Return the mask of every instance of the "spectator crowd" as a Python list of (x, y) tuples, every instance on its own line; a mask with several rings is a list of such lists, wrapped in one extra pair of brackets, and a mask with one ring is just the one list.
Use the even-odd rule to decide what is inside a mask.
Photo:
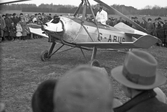
[[(161, 46), (163, 46), (167, 47), (167, 18), (166, 20), (162, 20), (162, 18), (160, 17), (154, 19), (156, 20), (154, 20), (150, 18), (146, 19), (144, 16), (140, 22), (139, 19), (136, 17), (131, 17), (131, 20), (135, 22), (147, 30), (148, 34), (150, 34), (159, 38), (162, 42)], [(112, 17), (108, 19), (107, 24), (113, 26), (118, 23), (121, 22), (122, 22), (132, 27), (134, 26), (130, 23), (126, 21), (124, 21), (121, 17), (120, 19), (114, 18), (113, 19)]]
[[(39, 25), (40, 25), (52, 19), (52, 15), (50, 14), (41, 13), (31, 14), (24, 14), (22, 13), (18, 14), (15, 13), (11, 14), (6, 14), (0, 15), (0, 41), (11, 40), (19, 39), (22, 40), (33, 38), (30, 36), (30, 32), (27, 25), (29, 23), (35, 23)], [(140, 20), (136, 17), (131, 17), (131, 20), (135, 22), (147, 30), (149, 34), (150, 34), (159, 38), (162, 42), (162, 44), (161, 45), (166, 47), (167, 45), (167, 18), (166, 20), (162, 20), (161, 17), (155, 18), (155, 20), (153, 20), (150, 18), (146, 19), (144, 16), (142, 19), (142, 21), (138, 21)], [(123, 22), (128, 25), (132, 27), (134, 26), (132, 24), (128, 22), (123, 20), (120, 16), (120, 18), (109, 17), (106, 23), (108, 25), (113, 26), (120, 22)], [(93, 16), (89, 16), (91, 17), (87, 17), (87, 20), (90, 21), (93, 19)], [(35, 36), (34, 38), (36, 38)]]
[[(32, 14), (33, 15), (27, 14), (22, 14), (24, 13), (16, 14), (17, 13), (9, 14), (8, 13), (6, 14), (0, 15), (0, 39), (1, 39), (0, 41), (3, 41), (8, 40), (9, 41), (17, 39), (22, 40), (31, 39), (30, 33), (31, 34), (27, 25), (27, 24), (32, 23), (34, 23), (40, 25), (52, 19), (51, 13), (50, 15), (49, 13), (48, 15), (44, 13)], [(32, 38), (37, 38), (35, 37), (34, 37)]]
[[(31, 23), (35, 23), (39, 25), (43, 24), (52, 19), (52, 15), (50, 14), (41, 13), (31, 14), (24, 14), (22, 13), (18, 14), (14, 13), (12, 14), (6, 14), (0, 15), (0, 41), (11, 40), (19, 39), (22, 40), (28, 39), (32, 38), (30, 35), (30, 32), (28, 27), (27, 24)], [(166, 20), (162, 20), (161, 17), (155, 18), (155, 20), (153, 20), (150, 18), (146, 19), (144, 16), (142, 19), (142, 21), (138, 21), (140, 20), (136, 17), (131, 17), (131, 20), (135, 22), (147, 30), (149, 34), (150, 34), (159, 38), (162, 42), (162, 44), (161, 45), (166, 47), (167, 45), (167, 18)], [(132, 27), (134, 26), (132, 24), (128, 22), (123, 20), (120, 16), (120, 18), (109, 17), (106, 23), (108, 25), (113, 26), (120, 22), (123, 22), (128, 25)], [(86, 20), (91, 21), (93, 18), (93, 16), (91, 16), (86, 18), (88, 19)], [(33, 37), (34, 38), (36, 38), (36, 36)]]

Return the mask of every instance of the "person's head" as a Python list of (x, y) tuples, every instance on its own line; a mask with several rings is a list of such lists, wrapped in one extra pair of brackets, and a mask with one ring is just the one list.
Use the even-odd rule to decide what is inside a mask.
[(119, 17), (119, 21), (123, 22), (121, 21), (123, 21), (122, 17)]
[(5, 18), (9, 18), (9, 14), (7, 12), (5, 15)]
[[(143, 91), (151, 90), (165, 83), (166, 81), (166, 77), (161, 75), (157, 72), (157, 66), (158, 64), (155, 58), (149, 53), (145, 51), (137, 49), (133, 49), (132, 51), (129, 51), (122, 66), (119, 66), (113, 69), (112, 68), (111, 74), (115, 80), (116, 80), (122, 85), (122, 89), (127, 96), (130, 97), (135, 97), (131, 95), (133, 95), (139, 93)], [(133, 94), (130, 93), (133, 92)]]
[(158, 18), (155, 18), (154, 21), (157, 22), (158, 22)]
[(53, 17), (53, 19), (52, 23), (56, 23), (60, 22), (60, 18), (56, 13)]
[(148, 18), (148, 22), (152, 22), (152, 19), (150, 18)]
[(165, 24), (167, 24), (167, 20), (164, 20)]
[(57, 84), (57, 86), (55, 90), (54, 103), (56, 104), (54, 112), (111, 112), (112, 110), (113, 95), (113, 91), (112, 87), (111, 82), (107, 74), (108, 73), (104, 73), (98, 69), (94, 68), (91, 66), (85, 65), (81, 65), (83, 66), (80, 66), (67, 72), (65, 75), (60, 78)]
[(13, 17), (16, 17), (16, 13), (13, 13)]
[(98, 4), (97, 7), (98, 11), (102, 11), (103, 7), (101, 4)]
[(158, 17), (158, 21), (162, 21), (161, 17)]
[(5, 17), (5, 15), (2, 15), (3, 20)]
[(32, 111), (35, 112), (53, 112), (54, 108), (54, 104), (53, 100), (54, 96), (54, 90), (56, 86), (57, 80), (47, 80), (43, 82), (38, 86), (38, 87), (34, 93), (32, 99), (31, 106), (32, 104)]
[(20, 13), (20, 18), (23, 18), (23, 13)]
[(23, 16), (21, 19), (21, 22), (25, 22), (25, 18)]

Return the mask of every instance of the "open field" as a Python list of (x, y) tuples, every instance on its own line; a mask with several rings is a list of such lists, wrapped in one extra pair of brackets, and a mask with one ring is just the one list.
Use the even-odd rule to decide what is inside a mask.
[[(79, 49), (73, 49), (73, 50), (54, 55), (50, 60), (46, 62), (42, 62), (40, 59), (40, 52), (48, 48), (50, 45), (45, 38), (41, 38), (43, 39), (38, 39), (21, 41), (19, 40), (1, 43), (0, 42), (1, 50), (1, 75), (0, 79), (1, 85), (1, 95), (0, 97), (2, 102), (6, 103), (6, 112), (31, 112), (31, 98), (33, 93), (39, 84), (43, 81), (49, 79), (55, 79), (61, 77), (64, 73), (72, 68), (81, 64), (86, 64), (90, 58), (91, 52), (86, 50), (85, 53), (87, 60), (83, 57)], [(99, 51), (97, 57), (97, 58), (103, 67), (104, 65), (108, 72), (114, 67), (120, 65), (123, 61), (126, 53), (122, 53), (113, 51)], [(167, 76), (167, 48), (153, 46), (153, 47), (147, 50), (149, 52), (155, 56), (159, 63), (158, 72), (163, 75)], [(113, 81), (113, 85), (115, 90), (115, 95), (121, 98), (123, 102), (128, 99), (120, 92), (119, 88), (119, 84), (115, 81)], [(167, 96), (167, 83), (161, 87)]]

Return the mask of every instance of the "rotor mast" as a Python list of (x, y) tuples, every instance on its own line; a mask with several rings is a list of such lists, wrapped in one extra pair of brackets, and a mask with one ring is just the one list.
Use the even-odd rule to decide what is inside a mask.
[(90, 3), (89, 4), (89, 0), (81, 0), (81, 2), (79, 6), (75, 12), (74, 15), (75, 18), (77, 14), (78, 14), (82, 7), (83, 7), (82, 15), (82, 19), (83, 21), (87, 13), (86, 10), (87, 12), (87, 8), (88, 6), (90, 10), (92, 15), (93, 15), (94, 20), (95, 19), (95, 15)]

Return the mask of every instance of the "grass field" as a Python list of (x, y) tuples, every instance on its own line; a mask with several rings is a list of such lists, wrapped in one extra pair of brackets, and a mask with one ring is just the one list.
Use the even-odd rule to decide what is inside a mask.
[[(45, 38), (41, 38), (43, 39), (38, 39), (22, 41), (18, 40), (14, 41), (1, 43), (1, 70), (1, 76), (0, 80), (1, 84), (1, 101), (6, 104), (6, 112), (31, 112), (31, 98), (33, 93), (39, 84), (43, 81), (49, 79), (55, 79), (63, 75), (64, 73), (72, 68), (81, 64), (86, 64), (90, 58), (92, 52), (88, 51), (85, 52), (87, 60), (83, 57), (79, 49), (73, 49), (73, 50), (54, 55), (50, 60), (46, 62), (42, 62), (40, 59), (40, 55), (42, 51), (47, 49), (50, 45)], [(101, 65), (105, 66), (108, 72), (114, 67), (120, 65), (123, 61), (126, 53), (122, 53), (113, 51), (99, 51), (97, 57)], [(147, 50), (149, 52), (155, 56), (159, 63), (158, 70), (159, 73), (167, 76), (167, 48), (153, 46), (153, 47)], [(115, 95), (121, 98), (123, 102), (127, 99), (122, 93), (119, 89), (119, 84), (115, 81), (113, 81), (113, 85), (115, 90)], [(167, 96), (167, 83), (161, 87)]]

